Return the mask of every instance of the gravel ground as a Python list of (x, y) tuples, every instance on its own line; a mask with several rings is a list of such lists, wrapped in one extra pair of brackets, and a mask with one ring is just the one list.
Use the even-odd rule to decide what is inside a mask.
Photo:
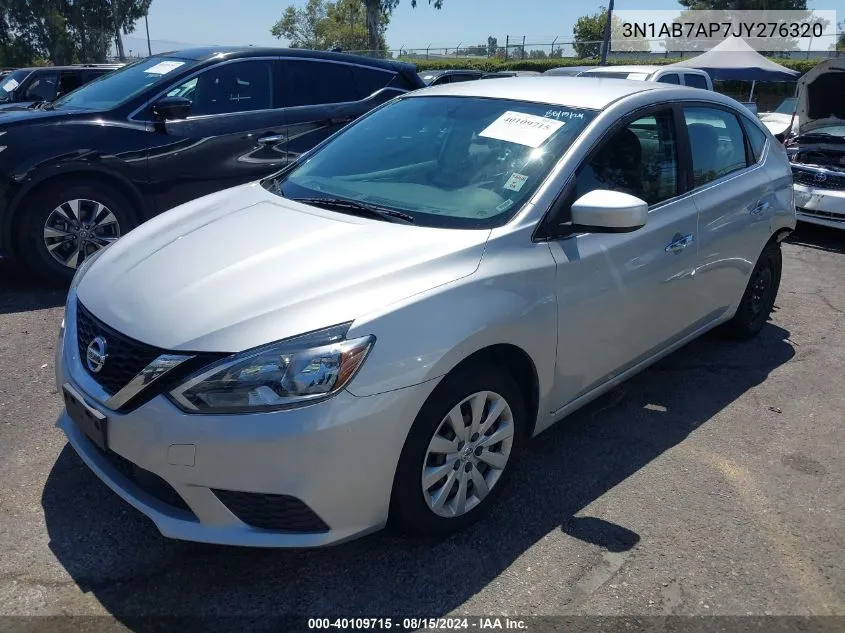
[(492, 514), (471, 529), (442, 541), (413, 541), (384, 532), (350, 544), (317, 551), (269, 551), (199, 545), (164, 539), (147, 519), (115, 496), (84, 466), (53, 425), (61, 406), (53, 381), (54, 342), (64, 293), (45, 290), (5, 269), (0, 276), (0, 615), (109, 614), (127, 624), (136, 616), (167, 614), (196, 615), (438, 616), (447, 614), (590, 615), (845, 615), (845, 461), (842, 448), (845, 401), (845, 233), (804, 226), (784, 248), (784, 274), (776, 312), (757, 340), (743, 343), (727, 342), (712, 334), (678, 352), (534, 440), (518, 463), (514, 478)]

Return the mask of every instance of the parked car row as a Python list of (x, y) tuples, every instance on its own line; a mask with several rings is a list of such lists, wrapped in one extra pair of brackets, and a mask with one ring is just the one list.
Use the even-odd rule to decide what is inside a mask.
[(326, 52), (251, 48), (199, 49), (148, 58), (108, 74), (40, 108), (0, 111), (0, 254), (14, 258), (45, 279), (69, 282), (79, 264), (87, 257), (156, 214), (206, 194), (254, 180), (278, 170), (372, 108), (396, 96), (424, 86), (412, 65)]
[[(525, 441), (683, 344), (718, 326), (741, 338), (759, 333), (774, 305), (781, 275), (780, 243), (795, 226), (792, 175), (784, 148), (744, 106), (718, 93), (653, 81), (558, 77), (471, 81), (414, 90), (422, 81), (410, 66), (308, 52), (197, 51), (145, 61), (76, 91), (26, 124), (50, 133), (21, 135), (5, 127), (8, 144), (70, 139), (33, 198), (19, 188), (33, 251), (67, 269), (82, 261), (70, 287), (56, 357), (57, 384), (66, 406), (57, 422), (83, 460), (105, 483), (173, 538), (237, 545), (303, 547), (341, 542), (379, 529), (390, 520), (409, 532), (443, 536), (481, 518), (501, 493)], [(134, 222), (190, 199), (114, 241)]]
[(39, 103), (50, 102), (71, 91), (122, 66), (121, 64), (86, 64), (84, 65), (40, 67), (13, 69), (0, 78), (0, 110), (16, 107), (27, 107)]

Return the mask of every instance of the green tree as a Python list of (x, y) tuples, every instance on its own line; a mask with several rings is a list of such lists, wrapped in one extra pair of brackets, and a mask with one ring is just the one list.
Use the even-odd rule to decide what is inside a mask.
[(487, 57), (494, 57), (498, 50), (498, 45), (497, 38), (492, 36), (488, 36), (487, 41)]
[[(271, 29), (271, 34), (278, 38), (286, 38), (292, 48), (306, 48), (320, 50), (339, 48), (346, 50), (365, 50), (368, 46), (368, 36), (365, 9), (361, 0), (338, 0), (334, 2), (327, 0), (309, 0), (304, 7), (289, 6), (285, 9), (281, 18)], [(380, 18), (381, 30), (379, 36), (378, 49), (384, 51), (386, 47), (384, 36), (389, 20), (389, 13)]]
[(548, 57), (545, 51), (541, 49), (533, 49), (529, 51), (528, 56), (529, 59), (544, 59)]
[[(366, 11), (366, 19), (368, 34), (368, 49), (372, 51), (378, 50), (379, 42), (379, 37), (383, 32), (381, 29), (381, 21), (384, 15), (390, 15), (395, 8), (399, 5), (400, 0), (364, 0)], [(428, 3), (436, 9), (442, 8), (443, 0), (428, 0)], [(414, 9), (417, 5), (417, 0), (411, 0), (411, 5)]]
[(127, 35), (134, 32), (136, 22), (147, 14), (152, 0), (97, 0), (107, 5), (103, 10), (110, 10), (115, 42), (118, 55), (121, 61), (125, 61), (125, 53), (123, 44), (121, 34)]
[[(607, 16), (606, 7), (600, 6), (597, 13), (580, 17), (576, 22), (573, 28), (574, 40), (574, 47), (578, 58), (595, 58), (600, 56)], [(632, 38), (622, 38), (622, 21), (614, 14), (611, 21), (611, 37), (613, 41), (612, 50), (619, 51), (633, 51), (648, 52), (650, 48), (649, 42), (642, 37)]]

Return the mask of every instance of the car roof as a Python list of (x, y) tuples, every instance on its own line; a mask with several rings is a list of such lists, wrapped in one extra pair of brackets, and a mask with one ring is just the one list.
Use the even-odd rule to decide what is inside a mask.
[(80, 64), (76, 65), (46, 66), (17, 68), (13, 70), (19, 70), (32, 72), (35, 71), (46, 71), (83, 70), (115, 70), (121, 68), (122, 64)]
[(476, 69), (441, 69), (437, 70), (418, 71), (418, 75), (435, 76), (440, 76), (448, 74), (464, 74), (468, 73), (473, 74), (483, 74), (484, 71)]
[[(481, 81), (439, 85), (408, 93), (409, 97), (424, 96), (467, 96), (517, 100), (591, 109), (602, 109), (611, 103), (625, 96), (647, 91), (656, 90), (678, 89), (676, 85), (620, 79), (613, 79), (561, 76), (541, 76), (535, 77), (516, 77), (492, 79)], [(702, 91), (690, 88), (682, 88), (698, 96)]]
[[(638, 72), (651, 74), (667, 67), (663, 65), (613, 65), (609, 66), (600, 66), (584, 71), (587, 72), (624, 72), (633, 73)], [(702, 70), (677, 66), (672, 65), (670, 71), (684, 71), (698, 73), (704, 72)]]
[(172, 57), (197, 61), (205, 61), (216, 58), (267, 57), (302, 57), (312, 59), (321, 59), (333, 61), (343, 61), (368, 66), (396, 70), (400, 69), (417, 71), (412, 64), (391, 60), (384, 60), (354, 55), (348, 53), (328, 51), (319, 51), (307, 49), (300, 49), (265, 47), (251, 47), (202, 47), (170, 51), (156, 55), (156, 57)]

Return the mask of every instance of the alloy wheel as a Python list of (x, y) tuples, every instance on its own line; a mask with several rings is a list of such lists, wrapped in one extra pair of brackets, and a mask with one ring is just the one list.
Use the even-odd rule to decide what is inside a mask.
[(48, 216), (43, 227), (43, 238), (45, 246), (54, 259), (62, 265), (72, 269), (76, 268), (90, 255), (118, 239), (120, 235), (119, 222), (111, 210), (101, 203), (87, 199), (73, 199), (60, 204)]
[(483, 391), (472, 394), (453, 407), (440, 423), (428, 446), (422, 470), (421, 483), (424, 497), (430, 510), (442, 517), (453, 518), (466, 514), (479, 505), (497, 483), (506, 468), (512, 449), (515, 429), (511, 407), (502, 396), (494, 392)]

